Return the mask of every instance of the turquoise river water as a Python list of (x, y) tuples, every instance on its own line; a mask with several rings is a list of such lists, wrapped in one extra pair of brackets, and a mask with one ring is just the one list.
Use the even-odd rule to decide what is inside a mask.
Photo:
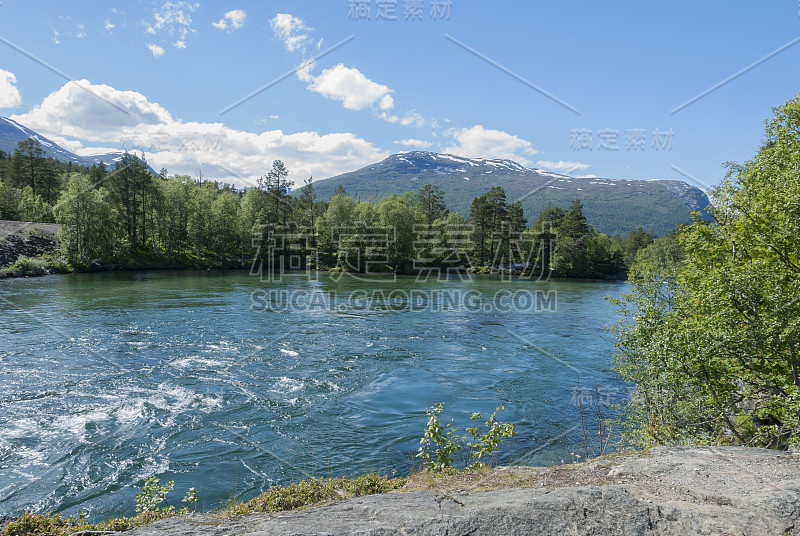
[(428, 279), (292, 274), (270, 283), (243, 272), (178, 272), (86, 274), (0, 281), (0, 514), (16, 515), (25, 510), (74, 513), (83, 508), (95, 520), (134, 513), (134, 496), (143, 479), (153, 474), (176, 481), (171, 504), (176, 504), (191, 485), (200, 490), (199, 507), (208, 510), (251, 497), (272, 485), (314, 476), (358, 475), (371, 471), (406, 474), (419, 462), (414, 457), (426, 421), (425, 408), (441, 400), (459, 428), (468, 425), (471, 411), (491, 412), (501, 402), (506, 405), (500, 419), (517, 424), (518, 437), (505, 443), (495, 463), (556, 464), (585, 449), (579, 408), (588, 401), (619, 402), (626, 388), (610, 368), (614, 341), (603, 328), (615, 322), (614, 306), (603, 298), (623, 291), (623, 283), (588, 281), (506, 281), (493, 277)]

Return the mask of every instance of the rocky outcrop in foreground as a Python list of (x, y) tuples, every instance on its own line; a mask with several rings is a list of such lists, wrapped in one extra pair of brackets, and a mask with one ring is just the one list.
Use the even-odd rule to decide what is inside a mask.
[(226, 519), (210, 515), (195, 515), (164, 520), (129, 533), (133, 536), (170, 536), (211, 535), (215, 536), (318, 535), (519, 535), (538, 534), (581, 535), (684, 535), (693, 534), (780, 535), (800, 533), (800, 455), (767, 450), (732, 447), (684, 447), (676, 448), (657, 448), (644, 452), (605, 457), (587, 463), (546, 468), (509, 467), (496, 469), (489, 474), (432, 481), (424, 478), (412, 479), (407, 491), (357, 498), (289, 513), (259, 514)]

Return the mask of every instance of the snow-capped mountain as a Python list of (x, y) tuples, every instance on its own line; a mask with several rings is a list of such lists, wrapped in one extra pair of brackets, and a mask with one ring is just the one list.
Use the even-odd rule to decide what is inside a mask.
[(46, 156), (64, 162), (72, 162), (78, 165), (89, 167), (102, 161), (108, 168), (113, 168), (123, 155), (124, 151), (86, 156), (80, 156), (65, 149), (49, 139), (9, 118), (0, 116), (0, 150), (13, 155), (19, 142), (32, 138), (38, 140), (41, 144)]
[(421, 151), (393, 154), (384, 160), (352, 172), (316, 182), (315, 186), (320, 199), (328, 199), (340, 183), (356, 199), (367, 200), (418, 190), (428, 183), (438, 186), (445, 191), (445, 202), (450, 210), (468, 216), (473, 198), (486, 192), (493, 186), (503, 186), (509, 203), (520, 199), (528, 221), (533, 223), (547, 203), (568, 208), (574, 199), (581, 199), (587, 219), (600, 231), (610, 234), (622, 234), (640, 227), (653, 230), (659, 235), (669, 233), (678, 224), (690, 221), (692, 211), (703, 211), (710, 204), (704, 192), (681, 181), (592, 178), (578, 178), (539, 169), (532, 169), (510, 160), (465, 157)]

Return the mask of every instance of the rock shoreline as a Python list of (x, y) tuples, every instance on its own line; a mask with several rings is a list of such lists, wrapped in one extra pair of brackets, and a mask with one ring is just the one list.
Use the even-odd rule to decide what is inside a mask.
[[(222, 518), (208, 513), (166, 519), (127, 533), (131, 536), (197, 536), (340, 535), (506, 535), (550, 534), (573, 535), (678, 535), (695, 534), (780, 535), (800, 533), (800, 455), (771, 450), (736, 447), (659, 447), (648, 451), (611, 456), (580, 464), (543, 468), (522, 467), (498, 468), (483, 476), (442, 479), (428, 489), (396, 492), (351, 499), (293, 512), (248, 515), (237, 518)], [(492, 489), (492, 483), (505, 485), (500, 489)]]

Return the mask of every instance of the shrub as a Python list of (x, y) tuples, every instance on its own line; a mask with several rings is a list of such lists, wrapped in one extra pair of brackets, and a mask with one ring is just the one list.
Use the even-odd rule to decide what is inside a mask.
[(498, 406), (488, 419), (484, 421), (480, 413), (471, 413), (471, 419), (474, 424), (465, 430), (465, 435), (459, 437), (458, 429), (451, 422), (443, 428), (438, 416), (443, 410), (444, 404), (440, 402), (427, 410), (428, 420), (417, 456), (421, 458), (426, 471), (437, 472), (446, 472), (455, 471), (460, 467), (466, 470), (478, 469), (484, 465), (481, 460), (491, 455), (497, 450), (504, 439), (516, 436), (515, 424), (503, 423), (497, 420), (497, 414), (504, 409), (503, 405)]

